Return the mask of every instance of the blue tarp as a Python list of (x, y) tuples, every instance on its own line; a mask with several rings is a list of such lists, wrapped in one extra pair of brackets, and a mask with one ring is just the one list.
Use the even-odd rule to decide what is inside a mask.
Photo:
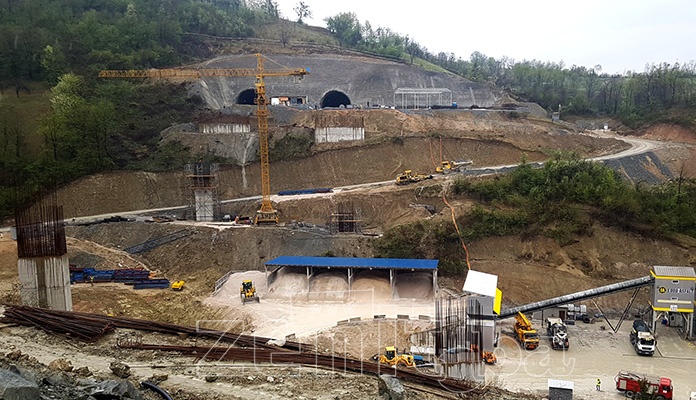
[(357, 268), (398, 269), (437, 270), (438, 260), (416, 259), (375, 258), (352, 258), (330, 257), (282, 256), (281, 256), (264, 263), (266, 267), (283, 267), (287, 266), (306, 267), (327, 267), (345, 268), (352, 267)]

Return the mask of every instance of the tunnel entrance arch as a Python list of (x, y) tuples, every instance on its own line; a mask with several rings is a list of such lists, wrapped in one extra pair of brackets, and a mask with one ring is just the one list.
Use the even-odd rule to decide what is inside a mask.
[(346, 107), (351, 104), (349, 97), (345, 93), (335, 90), (331, 90), (324, 95), (321, 100), (320, 106), (321, 108), (330, 107), (339, 107), (341, 106)]
[(246, 89), (239, 93), (236, 104), (247, 105), (255, 105), (256, 94), (255, 89)]

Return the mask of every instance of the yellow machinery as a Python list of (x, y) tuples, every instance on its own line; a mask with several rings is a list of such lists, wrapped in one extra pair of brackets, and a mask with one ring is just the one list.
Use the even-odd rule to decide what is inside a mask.
[(397, 366), (400, 364), (409, 367), (415, 366), (414, 356), (409, 354), (397, 354), (396, 348), (393, 346), (387, 346), (384, 353), (378, 356), (377, 355), (373, 356), (373, 360), (381, 362), (379, 363), (387, 364), (391, 366)]
[(412, 170), (405, 170), (404, 173), (397, 175), (396, 180), (396, 184), (399, 185), (403, 185), (408, 184), (411, 182)]
[(244, 280), (240, 289), (240, 296), (243, 305), (247, 302), (253, 301), (260, 302), (260, 300), (256, 292), (256, 289), (251, 280)]
[(472, 161), (468, 160), (464, 161), (442, 161), (440, 166), (436, 168), (436, 172), (446, 174), (455, 171), (460, 171), (461, 167), (463, 166), (472, 164)]
[(419, 182), (428, 179), (432, 179), (433, 177), (432, 175), (416, 174), (413, 173), (412, 170), (405, 170), (404, 173), (397, 175), (395, 183), (398, 185), (404, 185)]
[(268, 101), (264, 79), (266, 77), (292, 76), (300, 78), (310, 73), (308, 68), (301, 68), (265, 69), (263, 55), (256, 53), (257, 65), (256, 69), (250, 68), (200, 68), (129, 70), (104, 70), (99, 72), (99, 77), (108, 78), (160, 78), (183, 79), (199, 79), (203, 77), (224, 77), (253, 76), (257, 79), (255, 83), (261, 170), (262, 202), (255, 219), (256, 224), (270, 223), (274, 224), (278, 222), (278, 216), (277, 211), (273, 209), (270, 199), (270, 174), (268, 140)]
[(174, 282), (173, 282), (171, 286), (171, 288), (175, 291), (181, 291), (183, 288), (185, 283), (186, 282), (182, 280), (178, 280)]
[(491, 365), (495, 364), (497, 362), (497, 358), (492, 351), (484, 351), (482, 354), (482, 358), (485, 363)]
[(536, 330), (532, 326), (530, 322), (526, 316), (523, 313), (519, 312), (516, 316), (516, 323), (514, 326), (515, 333), (517, 339), (524, 348), (528, 350), (532, 350), (536, 349), (539, 345), (539, 336)]
[[(492, 365), (496, 363), (497, 363), (497, 358), (492, 351), (482, 351), (480, 352), (482, 360), (487, 364)], [(472, 352), (478, 352), (479, 347), (477, 345), (473, 344), (469, 347)]]

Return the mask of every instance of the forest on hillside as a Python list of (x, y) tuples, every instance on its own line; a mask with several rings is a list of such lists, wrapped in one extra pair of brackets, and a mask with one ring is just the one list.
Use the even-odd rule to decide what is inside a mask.
[(398, 34), (387, 28), (373, 28), (368, 21), (361, 23), (355, 13), (349, 12), (327, 18), (327, 27), (343, 46), (384, 54), (413, 63), (415, 59), (422, 59), (473, 81), (491, 83), (525, 100), (537, 103), (550, 111), (558, 111), (559, 105), (562, 114), (579, 115), (601, 114), (615, 116), (630, 128), (637, 128), (648, 123), (660, 121), (671, 122), (690, 128), (696, 127), (695, 119), (681, 111), (674, 114), (674, 110), (692, 110), (696, 105), (696, 63), (662, 63), (647, 65), (644, 71), (628, 71), (624, 74), (610, 75), (602, 72), (601, 65), (591, 66), (568, 66), (561, 62), (530, 60), (517, 61), (506, 57), (495, 59), (477, 51), (467, 59), (457, 58), (453, 52), (433, 54), (411, 37)]

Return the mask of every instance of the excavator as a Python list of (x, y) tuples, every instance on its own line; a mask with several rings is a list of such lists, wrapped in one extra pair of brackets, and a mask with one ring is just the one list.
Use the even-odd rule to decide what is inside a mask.
[(473, 164), (471, 160), (467, 160), (463, 161), (441, 161), (441, 165), (435, 168), (437, 173), (447, 174), (451, 172), (456, 172), (460, 171), (463, 166), (469, 165)]
[(260, 302), (260, 300), (256, 292), (256, 289), (251, 280), (244, 280), (240, 289), (240, 295), (242, 304), (253, 301)]

